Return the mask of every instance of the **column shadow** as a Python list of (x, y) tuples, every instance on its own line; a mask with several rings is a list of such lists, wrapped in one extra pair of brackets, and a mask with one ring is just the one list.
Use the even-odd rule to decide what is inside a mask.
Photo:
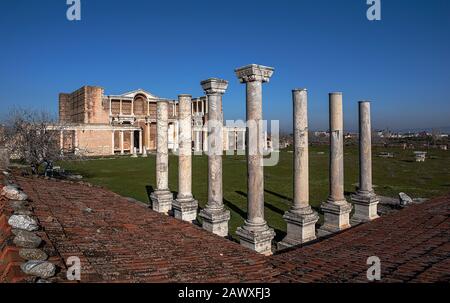
[[(280, 209), (277, 207), (273, 205), (268, 202), (265, 201), (264, 206), (273, 211), (279, 214), (284, 215), (285, 211)], [(245, 193), (241, 191), (234, 191), (238, 194), (246, 198), (247, 198), (248, 195)]]
[(240, 216), (245, 219), (247, 215), (246, 212), (241, 209), (235, 205), (230, 201), (225, 199), (223, 199), (223, 201), (224, 205), (228, 207), (231, 210), (235, 212)]

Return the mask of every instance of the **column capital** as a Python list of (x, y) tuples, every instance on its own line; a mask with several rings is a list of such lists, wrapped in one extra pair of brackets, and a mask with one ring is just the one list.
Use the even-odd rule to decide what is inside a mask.
[(206, 80), (205, 80), (200, 83), (203, 89), (207, 95), (223, 95), (228, 87), (228, 81), (222, 79), (214, 78), (210, 78)]
[(274, 70), (274, 68), (261, 65), (253, 64), (251, 64), (246, 66), (235, 69), (236, 76), (237, 76), (241, 83), (253, 82), (254, 81), (265, 82), (269, 82), (270, 79), (273, 74)]

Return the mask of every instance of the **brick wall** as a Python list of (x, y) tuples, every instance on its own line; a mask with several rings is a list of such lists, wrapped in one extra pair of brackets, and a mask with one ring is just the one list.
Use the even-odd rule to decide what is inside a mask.
[(82, 131), (77, 131), (77, 135), (78, 147), (81, 153), (85, 153), (90, 156), (99, 155), (106, 155), (112, 153), (112, 132), (107, 130), (86, 130)]

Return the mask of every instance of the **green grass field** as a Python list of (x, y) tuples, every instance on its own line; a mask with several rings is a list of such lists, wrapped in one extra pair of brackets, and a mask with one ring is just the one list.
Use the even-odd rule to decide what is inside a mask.
[[(428, 198), (441, 195), (450, 191), (450, 151), (432, 150), (428, 152), (427, 159), (425, 163), (415, 163), (413, 151), (409, 150), (373, 148), (373, 181), (377, 194), (395, 197), (402, 191), (413, 197)], [(148, 158), (119, 157), (115, 159), (95, 159), (84, 161), (63, 162), (61, 166), (67, 170), (83, 175), (85, 181), (105, 187), (123, 196), (133, 198), (148, 203), (147, 186), (155, 187), (155, 156), (150, 154)], [(278, 241), (284, 236), (286, 227), (282, 216), (289, 207), (291, 203), (293, 188), (292, 153), (283, 150), (280, 154), (280, 161), (277, 166), (265, 168), (265, 215), (269, 225), (275, 229)], [(242, 225), (246, 214), (246, 160), (244, 156), (226, 156), (223, 160), (223, 175), (224, 203), (231, 212), (230, 231), (233, 236), (237, 227)], [(328, 147), (310, 147), (310, 203), (318, 211), (320, 203), (326, 199), (328, 194)], [(193, 156), (193, 194), (203, 208), (207, 201), (207, 156)], [(353, 192), (358, 179), (358, 152), (357, 147), (345, 147), (345, 190), (347, 196)], [(169, 186), (172, 191), (177, 192), (177, 156), (170, 156)], [(382, 158), (375, 156), (382, 151), (394, 152), (395, 158)]]

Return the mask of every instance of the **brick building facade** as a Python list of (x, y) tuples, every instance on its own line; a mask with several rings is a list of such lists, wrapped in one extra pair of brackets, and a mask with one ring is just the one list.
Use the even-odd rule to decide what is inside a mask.
[[(104, 95), (104, 88), (93, 86), (85, 86), (71, 93), (59, 93), (59, 121), (64, 129), (61, 133), (60, 144), (65, 152), (73, 152), (89, 156), (109, 155), (133, 153), (134, 147), (138, 153), (142, 153), (144, 149), (148, 151), (156, 150), (156, 108), (157, 102), (162, 100), (169, 101), (169, 149), (176, 150), (178, 146), (178, 101), (161, 98), (141, 89), (118, 95)], [(193, 134), (193, 150), (202, 151), (207, 149), (207, 129), (205, 125), (207, 121), (208, 105), (207, 97), (192, 98)], [(224, 150), (245, 150), (245, 127), (224, 127)]]

